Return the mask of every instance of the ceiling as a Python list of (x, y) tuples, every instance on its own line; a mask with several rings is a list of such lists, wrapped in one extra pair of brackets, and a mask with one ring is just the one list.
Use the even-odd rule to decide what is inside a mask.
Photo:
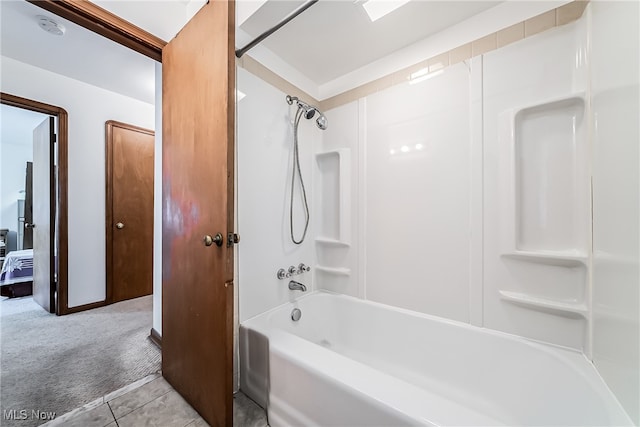
[[(262, 42), (263, 45), (315, 83), (321, 85), (328, 82), (467, 19), (502, 2), (500, 1), (438, 1), (414, 0), (374, 22), (369, 19), (360, 0), (321, 0)], [(300, 0), (269, 0), (240, 26), (242, 30), (254, 37), (271, 27), (304, 2)]]
[[(496, 1), (472, 0), (468, 1), (414, 0), (374, 22), (370, 21), (362, 6), (363, 0), (321, 0), (260, 44), (266, 48), (318, 87), (465, 20), (500, 3)], [(61, 18), (55, 16), (23, 0), (1, 0), (0, 5), (1, 11), (0, 34), (2, 55), (115, 92), (154, 104), (154, 61), (144, 56)], [(201, 2), (194, 0), (105, 1), (97, 0), (104, 7), (120, 9), (112, 11), (130, 19), (129, 15), (147, 17), (145, 22), (135, 22), (151, 32), (151, 22), (160, 27), (179, 27), (185, 18), (185, 8), (193, 3), (193, 13)], [(240, 36), (235, 44), (239, 47), (275, 24), (305, 1), (301, 0), (260, 0), (264, 3), (239, 28), (246, 39)], [(64, 24), (67, 30), (63, 37), (50, 35), (37, 26), (36, 15), (48, 16)], [(141, 13), (151, 8), (158, 13)], [(172, 16), (176, 18), (176, 23), (169, 22)]]
[[(155, 61), (44, 10), (23, 0), (15, 1), (1, 0), (0, 5), (1, 10), (0, 33), (0, 50), (2, 55), (41, 68), (152, 104), (155, 102)], [(54, 19), (66, 27), (65, 36), (54, 36), (40, 29), (35, 18), (39, 14)]]

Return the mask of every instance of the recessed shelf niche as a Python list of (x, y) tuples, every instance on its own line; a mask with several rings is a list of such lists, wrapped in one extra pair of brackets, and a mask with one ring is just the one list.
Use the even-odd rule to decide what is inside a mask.
[(318, 193), (317, 206), (322, 206), (322, 213), (319, 217), (317, 225), (318, 231), (317, 243), (333, 246), (350, 246), (350, 190), (351, 186), (350, 177), (350, 149), (344, 148), (316, 154), (317, 172), (317, 185)]
[(516, 249), (529, 252), (542, 251), (564, 252), (582, 249), (585, 245), (584, 196), (587, 182), (586, 171), (586, 141), (582, 134), (584, 130), (584, 100), (579, 97), (570, 97), (522, 109), (516, 113), (514, 120), (515, 178)]
[[(508, 282), (498, 291), (500, 299), (508, 304), (569, 318), (584, 320), (588, 318), (588, 309), (584, 299), (589, 262), (588, 252), (590, 211), (590, 194), (584, 94), (578, 93), (503, 112), (500, 116), (500, 139), (503, 146), (500, 162), (502, 203), (500, 213), (504, 226), (502, 230), (502, 259), (513, 264), (514, 272), (529, 271), (532, 280), (522, 282), (517, 290)], [(547, 286), (553, 267), (564, 269), (572, 269), (559, 274), (568, 282), (557, 288)], [(567, 293), (567, 287), (574, 288)]]

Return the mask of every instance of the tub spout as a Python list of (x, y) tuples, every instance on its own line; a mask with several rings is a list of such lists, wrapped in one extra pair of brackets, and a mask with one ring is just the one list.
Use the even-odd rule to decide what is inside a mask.
[(301, 283), (291, 280), (289, 283), (289, 289), (292, 290), (299, 290), (303, 292), (305, 292), (307, 289), (305, 285)]

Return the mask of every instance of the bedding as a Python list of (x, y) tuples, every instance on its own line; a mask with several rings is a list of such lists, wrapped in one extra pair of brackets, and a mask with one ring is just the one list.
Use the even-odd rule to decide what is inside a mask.
[(7, 254), (4, 263), (0, 272), (0, 286), (10, 285), (25, 282), (29, 282), (33, 280), (33, 249), (29, 249), (27, 250), (13, 251)]

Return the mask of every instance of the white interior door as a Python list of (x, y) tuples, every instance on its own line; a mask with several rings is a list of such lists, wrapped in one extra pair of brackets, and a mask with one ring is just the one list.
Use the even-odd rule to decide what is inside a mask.
[(53, 260), (53, 241), (54, 211), (51, 204), (54, 200), (54, 182), (53, 149), (55, 141), (55, 125), (53, 117), (49, 117), (34, 129), (33, 134), (33, 209), (32, 222), (24, 225), (33, 229), (33, 248), (34, 260), (33, 283), (33, 299), (46, 310), (55, 313), (54, 297), (55, 285), (53, 278), (54, 267)]

